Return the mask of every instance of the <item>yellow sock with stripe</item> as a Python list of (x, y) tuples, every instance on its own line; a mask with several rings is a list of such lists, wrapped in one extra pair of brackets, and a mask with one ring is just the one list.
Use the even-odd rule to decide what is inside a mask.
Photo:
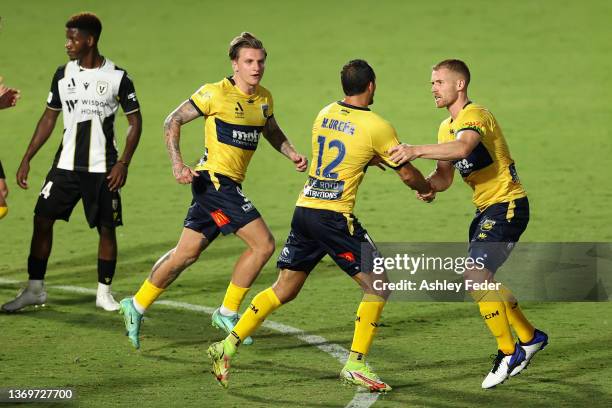
[(252, 334), (274, 310), (281, 306), (281, 303), (277, 296), (271, 287), (257, 294), (252, 301), (249, 307), (242, 316), (234, 328), (233, 332), (225, 339), (236, 345), (241, 341)]
[(250, 288), (245, 288), (238, 286), (231, 282), (230, 282), (227, 289), (223, 300), (221, 312), (226, 315), (230, 312), (237, 313), (244, 299)]
[(358, 308), (355, 323), (355, 329), (349, 357), (349, 362), (363, 362), (365, 356), (369, 351), (378, 327), (379, 319), (385, 304), (385, 300), (380, 296), (365, 294)]
[(133, 303), (138, 312), (142, 314), (147, 310), (150, 306), (161, 294), (165, 289), (159, 288), (154, 285), (147, 279), (144, 282), (138, 292), (134, 295), (133, 299)]
[(475, 291), (470, 293), (473, 298), (477, 301), (481, 315), (490, 331), (496, 339), (499, 350), (508, 355), (513, 353), (515, 349), (515, 344), (508, 319), (506, 313), (505, 305), (497, 291)]
[(535, 328), (524, 315), (518, 304), (518, 302), (510, 290), (502, 284), (500, 286), (500, 295), (503, 300), (507, 317), (510, 324), (516, 333), (519, 339), (522, 343), (526, 343), (532, 340), (535, 332)]

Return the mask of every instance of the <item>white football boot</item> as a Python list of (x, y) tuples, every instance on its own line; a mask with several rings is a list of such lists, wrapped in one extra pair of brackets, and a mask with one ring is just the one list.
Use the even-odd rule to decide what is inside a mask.
[(98, 283), (98, 286), (96, 298), (96, 306), (105, 310), (106, 311), (116, 311), (120, 309), (120, 305), (113, 297), (111, 291), (111, 285), (101, 284), (103, 283)]
[(500, 349), (493, 362), (493, 367), (482, 383), (482, 388), (487, 389), (492, 388), (499, 384), (503, 383), (510, 375), (513, 370), (525, 361), (525, 350), (516, 343), (514, 353), (510, 355), (506, 355)]
[(14, 300), (6, 303), (2, 306), (2, 310), (6, 312), (16, 312), (28, 306), (35, 306), (44, 305), (47, 300), (47, 293), (46, 293), (43, 280), (29, 280), (26, 288), (22, 289)]

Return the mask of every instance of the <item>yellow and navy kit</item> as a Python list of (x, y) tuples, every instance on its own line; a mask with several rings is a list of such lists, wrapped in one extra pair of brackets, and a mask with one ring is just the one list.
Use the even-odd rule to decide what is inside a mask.
[(205, 118), (205, 154), (195, 170), (206, 170), (226, 176), (240, 184), (244, 179), (247, 167), (255, 151), (267, 120), (273, 115), (273, 101), (270, 92), (262, 86), (258, 86), (255, 94), (249, 95), (242, 92), (231, 78), (224, 78), (221, 82), (206, 84), (199, 89), (191, 96), (190, 100), (193, 105)]
[(461, 130), (469, 129), (478, 132), (482, 138), (480, 142), (467, 158), (460, 160), (453, 161), (454, 166), (460, 173), (464, 180), (473, 190), (473, 201), (477, 208), (482, 210), (496, 203), (508, 202), (527, 196), (521, 184), (516, 171), (514, 162), (501, 129), (493, 115), (484, 107), (470, 102), (463, 108), (455, 119), (447, 118), (440, 125), (438, 135), (438, 144), (453, 141)]
[(313, 155), (309, 172), (309, 177), (299, 198), (296, 205), (300, 207), (328, 210), (350, 215), (354, 207), (358, 188), (363, 178), (368, 162), (377, 155), (388, 165), (395, 168), (398, 164), (391, 161), (387, 150), (399, 144), (395, 130), (389, 123), (367, 108), (357, 107), (340, 102), (335, 102), (322, 109), (314, 123), (312, 133), (312, 149)]

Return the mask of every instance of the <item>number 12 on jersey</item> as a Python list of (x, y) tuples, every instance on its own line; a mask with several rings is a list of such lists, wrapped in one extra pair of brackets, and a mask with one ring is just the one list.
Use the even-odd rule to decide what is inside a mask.
[[(322, 175), (323, 177), (331, 179), (338, 179), (338, 173), (332, 171), (344, 160), (346, 152), (346, 148), (344, 143), (337, 139), (329, 140), (327, 147), (330, 151), (332, 148), (337, 149), (337, 155), (328, 165), (324, 167)], [(321, 176), (321, 171), (323, 152), (326, 147), (326, 137), (319, 135), (317, 140), (318, 144), (318, 152), (316, 172), (316, 176)]]

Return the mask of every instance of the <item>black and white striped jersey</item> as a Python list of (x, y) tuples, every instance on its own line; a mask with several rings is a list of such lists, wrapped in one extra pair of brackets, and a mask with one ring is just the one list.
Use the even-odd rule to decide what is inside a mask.
[(67, 170), (97, 173), (107, 173), (117, 160), (117, 152), (114, 131), (114, 121), (119, 104), (127, 115), (140, 109), (136, 96), (134, 86), (126, 71), (116, 66), (112, 61), (105, 59), (101, 67), (92, 69), (81, 68), (76, 59), (58, 68), (53, 78), (47, 102), (47, 108), (63, 112), (64, 131), (62, 141), (54, 160), (54, 167)]

